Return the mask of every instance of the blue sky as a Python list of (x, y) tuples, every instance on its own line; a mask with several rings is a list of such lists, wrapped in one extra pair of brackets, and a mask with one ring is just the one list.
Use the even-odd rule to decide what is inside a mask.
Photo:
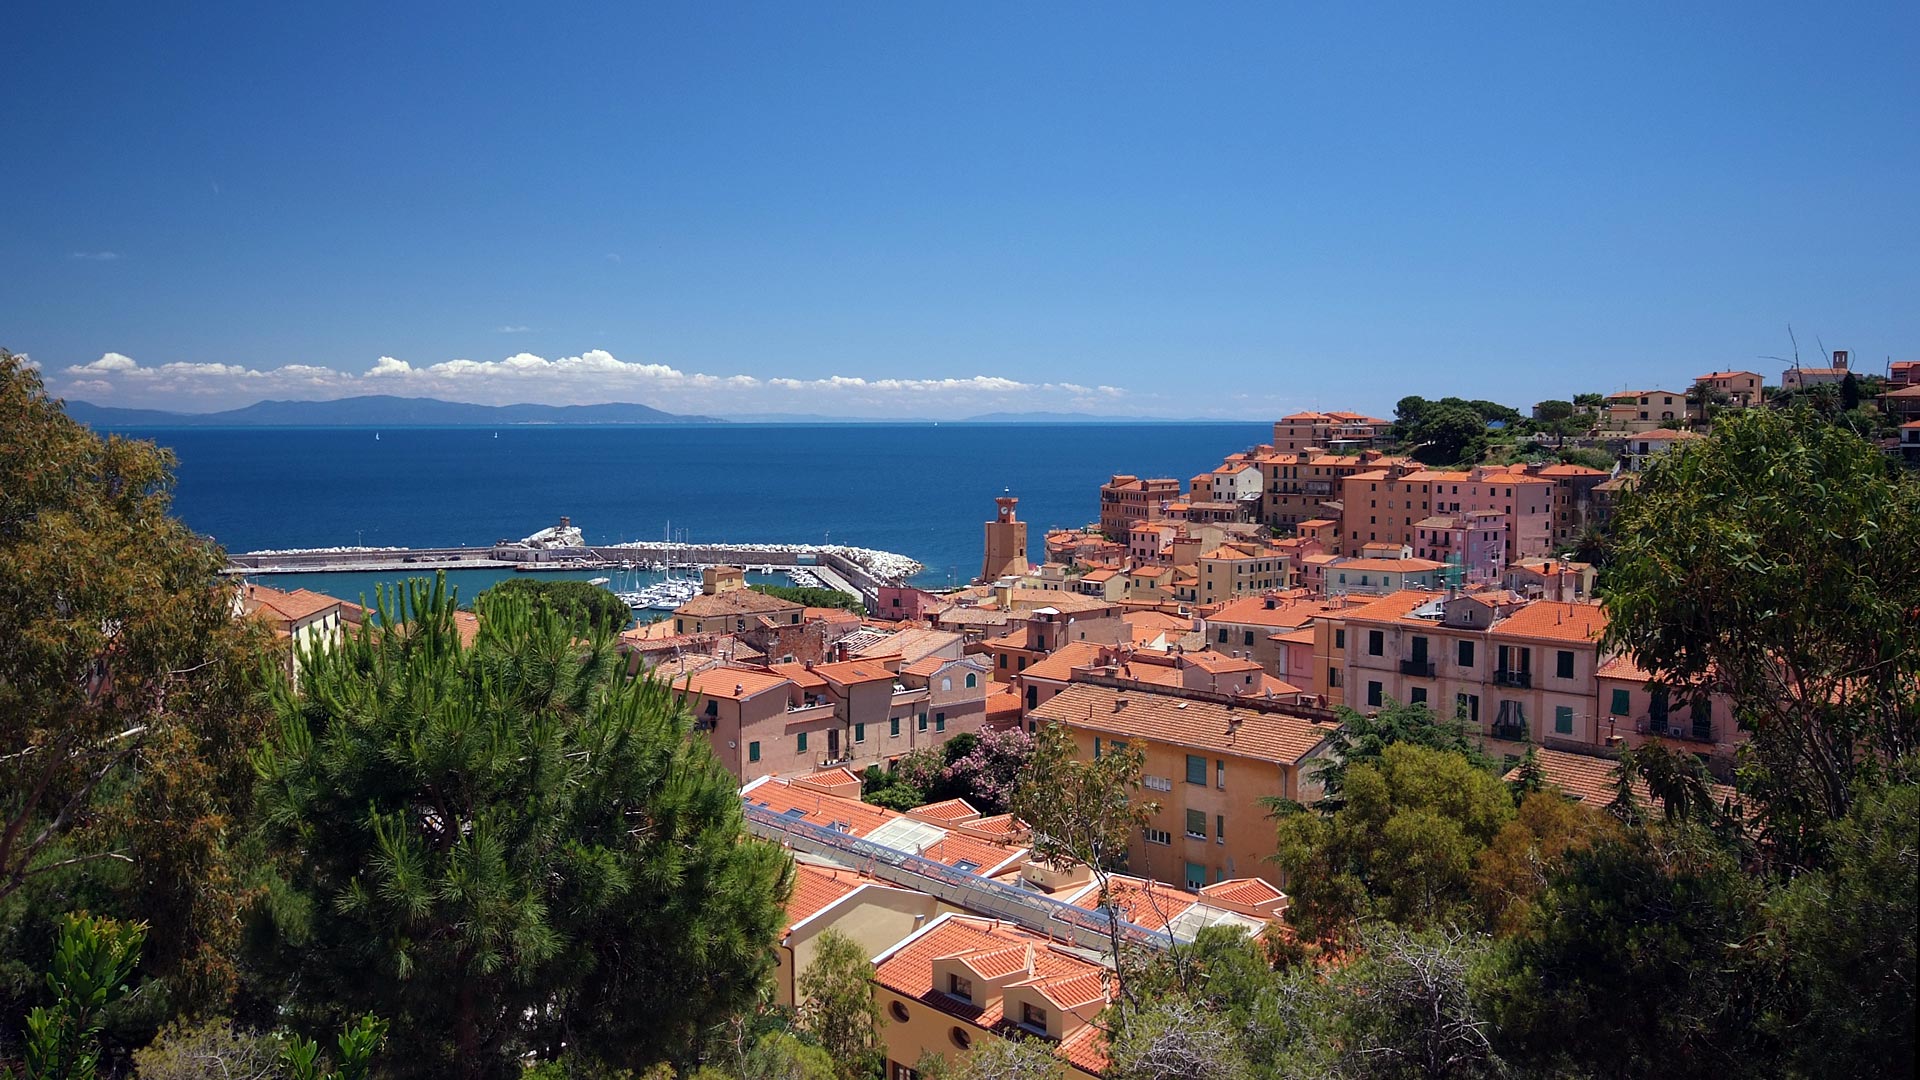
[(1867, 370), (1920, 354), (1920, 4), (1879, 5), (1212, 5), (630, 4), (599, 10), (419, 3), (370, 5), (14, 5), (0, 24), (9, 43), (0, 176), (0, 345), (31, 354), (57, 390), (97, 401), (201, 410), (257, 400), (391, 391), (481, 401), (638, 400), (681, 411), (947, 416), (1010, 408), (1261, 418), (1304, 407), (1387, 410), (1401, 394), (1485, 396), (1520, 405), (1581, 390), (1678, 385), (1709, 368), (1750, 367), (1776, 379), (1791, 323), (1805, 355), (1846, 347)]

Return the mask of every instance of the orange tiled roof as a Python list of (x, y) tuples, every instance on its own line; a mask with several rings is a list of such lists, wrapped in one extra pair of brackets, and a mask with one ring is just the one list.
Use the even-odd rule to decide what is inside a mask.
[(774, 673), (789, 680), (804, 689), (815, 690), (824, 688), (827, 684), (826, 679), (815, 673), (811, 664), (796, 661), (771, 664), (767, 666)]
[(1097, 663), (1103, 654), (1104, 646), (1089, 642), (1069, 642), (1045, 658), (1029, 666), (1023, 674), (1028, 677), (1064, 683), (1071, 681), (1072, 669)]
[(1280, 713), (1193, 700), (1141, 689), (1121, 689), (1083, 684), (1073, 684), (1030, 714), (1036, 719), (1109, 735), (1143, 739), (1286, 764), (1296, 764), (1330, 736), (1335, 727)]
[(924, 805), (908, 812), (909, 816), (918, 817), (948, 823), (968, 822), (979, 817), (979, 812), (963, 798), (955, 798)]
[(339, 599), (302, 588), (291, 591), (283, 591), (265, 586), (249, 584), (246, 590), (246, 610), (248, 614), (264, 613), (268, 616), (294, 623), (312, 617), (342, 603)]
[(1215, 883), (1201, 888), (1200, 895), (1205, 898), (1221, 900), (1255, 909), (1270, 909), (1286, 900), (1285, 894), (1268, 882), (1258, 878), (1238, 878)]
[[(1603, 808), (1612, 802), (1615, 793), (1617, 765), (1616, 759), (1543, 748), (1534, 748), (1541, 771), (1548, 782), (1558, 787), (1568, 796), (1589, 806)], [(1710, 796), (1717, 805), (1735, 797), (1735, 790), (1728, 785), (1712, 783), (1708, 785)], [(1644, 806), (1654, 804), (1652, 794), (1644, 781), (1636, 778), (1632, 784), (1635, 795)], [(1517, 779), (1521, 766), (1517, 766), (1503, 776), (1508, 782)]]
[(1606, 626), (1607, 621), (1604, 608), (1597, 604), (1536, 600), (1510, 615), (1495, 622), (1492, 628), (1493, 636), (1512, 636), (1567, 643), (1588, 644), (1597, 641)]
[[(799, 819), (822, 827), (834, 822), (846, 823), (849, 835), (865, 837), (890, 821), (901, 819), (904, 815), (854, 799), (801, 788), (777, 776), (767, 778), (743, 790), (743, 799), (760, 804), (777, 815), (800, 810)], [(1024, 857), (1025, 849), (1017, 845), (996, 843), (956, 831), (944, 830), (945, 835), (918, 853), (923, 857), (952, 866), (962, 862), (972, 863), (983, 875)]]
[(694, 597), (675, 611), (674, 615), (695, 618), (781, 613), (786, 614), (805, 612), (802, 605), (747, 589), (736, 589), (717, 594), (702, 594)]
[(1702, 438), (1698, 433), (1661, 428), (1636, 434), (1629, 436), (1629, 440), (1652, 441), (1664, 441)]
[[(943, 915), (879, 959), (873, 977), (876, 984), (989, 1032), (1003, 1022), (1002, 998), (990, 998), (984, 1007), (950, 995), (934, 985), (934, 963), (941, 959), (962, 958), (969, 960), (1019, 949), (1022, 960), (1030, 956), (1034, 980), (1054, 998), (1084, 996), (1080, 989), (1105, 979), (1101, 965), (1055, 947), (1048, 939), (996, 920), (952, 913)], [(1054, 1047), (1054, 1052), (1080, 1069), (1099, 1075), (1106, 1068), (1105, 1037), (1091, 1020), (1106, 1000), (1104, 989), (1097, 998), (1067, 1007), (1086, 1022)]]
[(795, 863), (794, 890), (786, 905), (789, 932), (796, 926), (847, 896), (864, 884), (878, 884), (852, 871), (820, 867), (809, 863)]
[(830, 682), (844, 686), (883, 681), (892, 682), (896, 674), (874, 659), (863, 659), (830, 663), (816, 664), (813, 670), (814, 674)]
[(789, 680), (778, 675), (735, 667), (716, 667), (693, 672), (675, 680), (672, 685), (679, 691), (696, 697), (744, 700), (772, 690), (781, 689), (789, 685)]

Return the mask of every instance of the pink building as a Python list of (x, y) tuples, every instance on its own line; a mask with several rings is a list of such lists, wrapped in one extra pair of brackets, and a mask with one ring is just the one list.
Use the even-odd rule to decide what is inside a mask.
[(1416, 556), (1446, 564), (1451, 571), (1457, 570), (1458, 579), (1450, 583), (1468, 586), (1499, 581), (1506, 562), (1508, 520), (1505, 514), (1489, 509), (1437, 515), (1417, 521), (1414, 548)]
[(1552, 545), (1554, 482), (1550, 479), (1488, 466), (1459, 471), (1432, 470), (1417, 466), (1399, 466), (1351, 475), (1342, 480), (1342, 533), (1349, 546), (1380, 542), (1419, 547), (1419, 521), (1438, 515), (1490, 510), (1506, 517), (1505, 562), (1550, 553)]

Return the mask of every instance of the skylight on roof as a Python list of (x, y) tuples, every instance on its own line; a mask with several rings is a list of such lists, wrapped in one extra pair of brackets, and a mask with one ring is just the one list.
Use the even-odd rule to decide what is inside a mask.
[(946, 837), (948, 831), (926, 823), (903, 817), (888, 821), (868, 833), (865, 839), (872, 843), (899, 850), (919, 854)]

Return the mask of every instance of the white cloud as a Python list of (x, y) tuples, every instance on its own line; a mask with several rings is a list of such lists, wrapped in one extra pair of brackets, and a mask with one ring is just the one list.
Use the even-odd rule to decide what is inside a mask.
[(137, 369), (138, 365), (132, 358), (116, 352), (106, 352), (98, 359), (87, 364), (69, 368), (71, 372), (131, 372)]
[(503, 325), (495, 328), (495, 333), (504, 334), (519, 334), (532, 332), (532, 327), (521, 325)]
[(853, 415), (965, 415), (969, 412), (1092, 406), (1126, 393), (1118, 387), (1067, 382), (1035, 382), (989, 374), (928, 378), (871, 377), (839, 374), (808, 378), (691, 372), (663, 363), (622, 360), (604, 349), (551, 358), (522, 351), (493, 361), (456, 358), (424, 365), (385, 355), (359, 373), (313, 364), (290, 364), (267, 370), (234, 363), (173, 361), (148, 367), (123, 354), (109, 352), (94, 361), (65, 368), (68, 385), (99, 401), (119, 395), (145, 406), (164, 407), (166, 397), (183, 396), (196, 407), (227, 407), (271, 397), (327, 398), (369, 393), (394, 393), (493, 404), (520, 402), (563, 404), (637, 400), (676, 412), (717, 414), (781, 411), (791, 407)]
[(75, 260), (104, 262), (117, 260), (122, 257), (116, 252), (110, 251), (76, 251), (71, 253), (71, 258)]

